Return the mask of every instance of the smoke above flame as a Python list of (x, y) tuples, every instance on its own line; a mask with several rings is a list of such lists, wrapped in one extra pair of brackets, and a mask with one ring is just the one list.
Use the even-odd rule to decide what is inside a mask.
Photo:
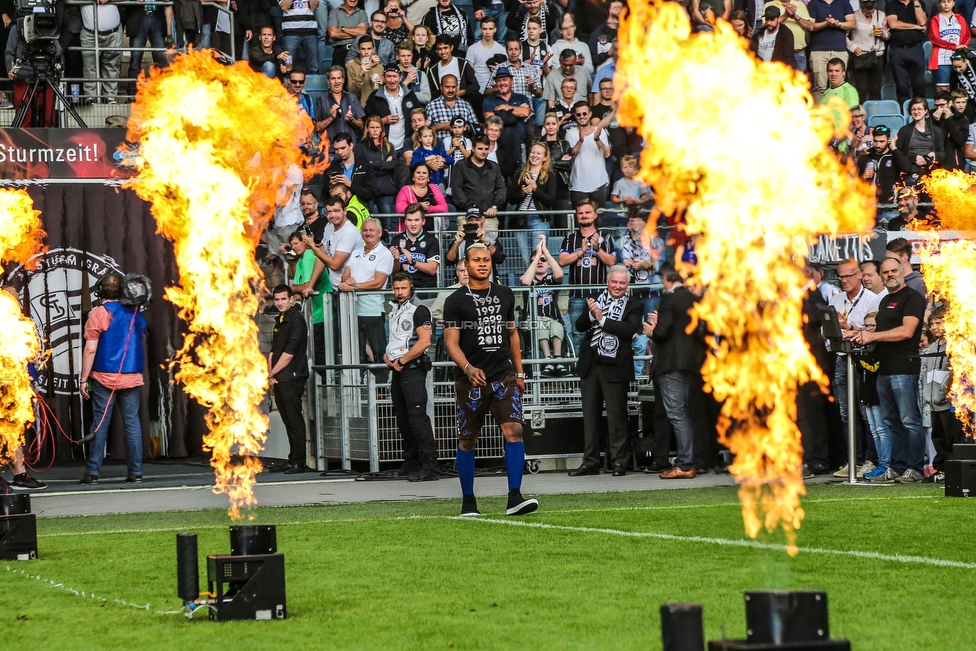
[(313, 125), (278, 81), (252, 71), (244, 61), (229, 68), (215, 60), (209, 50), (178, 57), (170, 66), (141, 79), (129, 126), (128, 140), (139, 145), (138, 174), (132, 185), (139, 196), (150, 203), (161, 234), (172, 241), (180, 275), (179, 284), (166, 290), (166, 297), (177, 306), (189, 330), (175, 359), (185, 392), (207, 408), (205, 448), (211, 451), (216, 477), (214, 491), (230, 496), (230, 517), (240, 518), (239, 508), (256, 505), (253, 485), (262, 465), (257, 457), (264, 445), (269, 418), (258, 409), (268, 390), (268, 364), (258, 347), (257, 309), (261, 275), (254, 256), (257, 240), (272, 214), (289, 168), (302, 161), (298, 143), (309, 139)]
[[(18, 298), (8, 291), (0, 291), (0, 361), (0, 459), (12, 464), (17, 448), (24, 443), (25, 427), (34, 420), (31, 381), (27, 365), (41, 353), (41, 344), (32, 321), (23, 314)], [(33, 256), (43, 250), (42, 241), (45, 235), (39, 219), (40, 212), (33, 209), (33, 201), (25, 190), (0, 189), (0, 265), (6, 266), (12, 263), (26, 265)]]
[[(952, 381), (948, 397), (969, 438), (975, 436), (973, 417), (976, 406), (973, 383), (976, 373), (976, 347), (973, 336), (976, 331), (976, 308), (972, 300), (976, 287), (976, 243), (971, 238), (939, 242), (936, 234), (932, 232), (921, 252), (922, 263), (921, 270), (928, 290), (947, 303), (944, 325), (946, 341), (946, 351), (952, 370)], [(935, 170), (931, 175), (922, 179), (925, 189), (931, 196), (943, 230), (956, 231), (960, 237), (972, 238), (976, 229), (976, 176), (960, 171)], [(923, 227), (913, 223), (912, 228)]]
[(637, 127), (647, 143), (642, 158), (640, 176), (654, 187), (659, 206), (665, 214), (685, 209), (686, 235), (696, 236), (697, 267), (687, 270), (690, 284), (705, 290), (696, 312), (714, 334), (702, 373), (707, 387), (723, 405), (719, 435), (737, 457), (730, 469), (737, 479), (746, 533), (753, 538), (763, 529), (783, 528), (792, 554), (796, 532), (804, 515), (799, 499), (805, 492), (801, 474), (802, 451), (794, 403), (798, 385), (812, 380), (827, 385), (802, 336), (802, 300), (809, 283), (802, 272), (810, 238), (818, 234), (871, 229), (873, 221), (873, 195), (826, 146), (847, 124), (834, 125), (836, 114), (849, 119), (846, 107), (813, 107), (806, 78), (779, 64), (764, 64), (751, 55), (729, 24), (719, 21), (713, 33), (693, 34), (685, 11), (675, 2), (633, 2), (619, 30), (620, 47), (615, 81), (621, 125)]

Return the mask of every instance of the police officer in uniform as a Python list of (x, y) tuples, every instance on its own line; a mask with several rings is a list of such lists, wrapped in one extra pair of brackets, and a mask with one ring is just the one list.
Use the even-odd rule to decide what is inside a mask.
[(432, 425), (427, 410), (428, 398), (426, 384), (427, 373), (430, 368), (430, 360), (426, 353), (431, 341), (432, 327), (431, 311), (415, 296), (412, 275), (402, 271), (394, 274), (392, 288), (396, 303), (389, 315), (390, 339), (383, 357), (384, 362), (392, 371), (390, 390), (398, 428), (403, 439), (403, 463), (398, 474), (406, 475), (409, 481), (431, 481), (439, 479), (437, 469), (437, 454)]

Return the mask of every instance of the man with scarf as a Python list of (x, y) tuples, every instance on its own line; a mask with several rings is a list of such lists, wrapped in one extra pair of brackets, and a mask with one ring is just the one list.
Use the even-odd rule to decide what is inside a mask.
[(438, 0), (437, 5), (431, 8), (424, 17), (423, 24), (431, 29), (437, 37), (444, 35), (453, 37), (457, 56), (464, 57), (469, 46), (475, 41), (472, 26), (465, 12), (453, 5), (452, 0)]
[(629, 429), (627, 409), (627, 390), (634, 377), (633, 351), (630, 342), (641, 329), (643, 302), (628, 296), (630, 273), (626, 266), (616, 265), (610, 268), (607, 277), (607, 289), (595, 298), (587, 298), (587, 308), (576, 321), (575, 328), (584, 334), (578, 353), (584, 434), (584, 456), (581, 466), (569, 472), (570, 476), (596, 475), (600, 473), (600, 422), (605, 404), (608, 424), (608, 440), (607, 455), (613, 469), (613, 476), (625, 476), (627, 467)]

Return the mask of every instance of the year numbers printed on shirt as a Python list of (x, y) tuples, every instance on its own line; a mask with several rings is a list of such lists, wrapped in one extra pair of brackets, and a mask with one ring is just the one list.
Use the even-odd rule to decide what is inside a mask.
[(504, 318), (501, 312), (501, 302), (497, 296), (487, 296), (474, 298), (475, 307), (478, 317), (478, 345), (490, 353), (501, 348), (503, 341), (502, 335), (505, 327)]

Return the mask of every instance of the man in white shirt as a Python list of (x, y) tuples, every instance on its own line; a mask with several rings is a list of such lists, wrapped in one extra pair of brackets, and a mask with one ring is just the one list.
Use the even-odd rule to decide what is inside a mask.
[[(279, 187), (278, 196), (278, 203), (271, 227), (266, 230), (264, 239), (268, 247), (269, 255), (274, 255), (285, 245), (289, 242), (290, 235), (305, 222), (304, 216), (301, 210), (300, 201), (301, 192), (303, 185), (303, 175), (300, 167), (293, 163), (288, 169), (285, 182)], [(287, 195), (288, 201), (284, 201)]]
[(493, 71), (488, 64), (489, 60), (498, 55), (507, 56), (504, 46), (494, 40), (497, 29), (496, 18), (487, 14), (481, 21), (481, 39), (469, 48), (466, 55), (467, 60), (473, 67), (482, 94), (484, 94)]
[[(86, 79), (118, 79), (121, 72), (122, 50), (114, 51), (100, 50), (97, 59), (94, 50), (96, 43), (99, 48), (121, 48), (123, 44), (123, 33), (119, 9), (107, 0), (98, 0), (98, 4), (84, 5), (80, 7), (83, 27), (80, 37), (82, 46), (83, 74)], [(87, 101), (92, 102), (103, 96), (106, 103), (115, 104), (118, 91), (118, 81), (100, 82), (84, 82), (84, 89)], [(97, 17), (94, 11), (97, 6)]]
[(303, 235), (303, 241), (310, 246), (318, 259), (310, 283), (313, 287), (319, 273), (328, 268), (330, 275), (330, 279), (334, 288), (338, 287), (353, 254), (363, 249), (363, 240), (354, 223), (348, 219), (341, 197), (332, 196), (325, 201), (326, 217), (329, 222), (324, 231), (322, 243), (316, 243), (307, 235)]
[[(391, 252), (381, 242), (382, 228), (376, 219), (372, 218), (363, 221), (361, 248), (353, 252), (342, 274), (342, 280), (337, 286), (337, 290), (352, 292), (385, 289), (389, 278), (393, 271), (394, 261)], [(381, 363), (386, 344), (385, 324), (383, 304), (383, 295), (379, 293), (368, 293), (357, 296), (357, 313), (362, 345), (371, 363)], [(373, 371), (380, 381), (385, 381), (388, 372), (384, 370)]]

